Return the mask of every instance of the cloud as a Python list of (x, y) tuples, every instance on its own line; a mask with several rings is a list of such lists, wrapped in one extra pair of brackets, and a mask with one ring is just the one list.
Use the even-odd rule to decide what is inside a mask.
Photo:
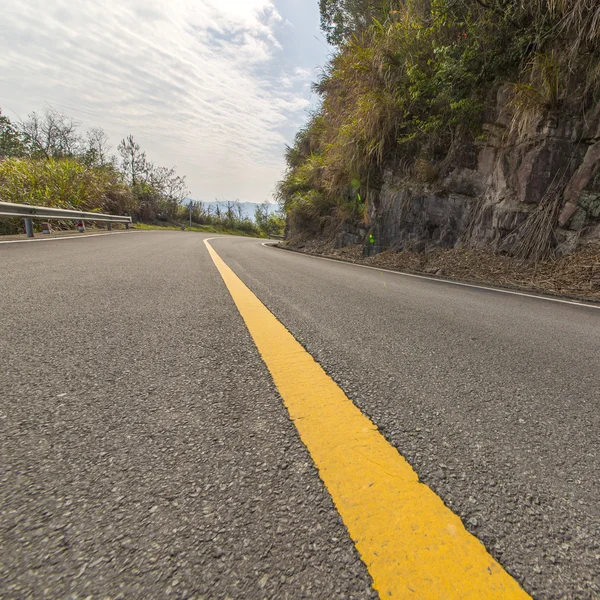
[(24, 0), (6, 3), (0, 23), (0, 108), (24, 115), (48, 102), (90, 126), (104, 126), (116, 146), (119, 139), (132, 132), (155, 162), (167, 165), (176, 164), (181, 173), (186, 175), (194, 196), (203, 200), (218, 196), (261, 201), (270, 193), (282, 170), (283, 128), (299, 120), (309, 103), (305, 87), (311, 72), (301, 67), (282, 73), (278, 58), (285, 50), (285, 30), (288, 26), (271, 0), (124, 0), (81, 0), (76, 3), (65, 0)]
[(282, 86), (288, 89), (293, 88), (300, 84), (304, 87), (309, 86), (313, 77), (313, 70), (301, 67), (297, 67), (290, 73), (286, 73), (281, 76), (280, 81)]

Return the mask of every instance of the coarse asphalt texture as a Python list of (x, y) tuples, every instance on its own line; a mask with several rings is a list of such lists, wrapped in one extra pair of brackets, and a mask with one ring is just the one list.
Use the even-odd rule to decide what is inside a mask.
[[(134, 232), (118, 236), (0, 245), (0, 542), (0, 596), (10, 598), (42, 597), (305, 598), (374, 598), (370, 579), (290, 420), (240, 317), (203, 244), (204, 235), (179, 232)], [(218, 254), (306, 348), (473, 533), (534, 598), (600, 598), (600, 367), (600, 310), (414, 278), (288, 253), (247, 238), (222, 237), (211, 242)]]

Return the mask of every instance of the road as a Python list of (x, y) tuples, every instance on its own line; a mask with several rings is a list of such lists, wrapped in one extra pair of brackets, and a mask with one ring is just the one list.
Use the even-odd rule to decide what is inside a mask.
[[(203, 235), (179, 232), (137, 232), (115, 235), (35, 243), (0, 244), (0, 390), (0, 596), (8, 598), (45, 597), (58, 598), (376, 598), (371, 577), (302, 440), (206, 246)], [(600, 359), (600, 310), (399, 275), (286, 252), (247, 238), (222, 237), (209, 242), (220, 257), (314, 358), (432, 489), (512, 577), (534, 598), (600, 598)]]

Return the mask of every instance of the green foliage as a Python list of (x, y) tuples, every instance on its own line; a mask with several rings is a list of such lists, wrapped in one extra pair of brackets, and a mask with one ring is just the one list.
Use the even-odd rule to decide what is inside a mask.
[(89, 168), (77, 160), (65, 159), (36, 160), (16, 158), (11, 158), (0, 162), (0, 196), (4, 201), (20, 203), (28, 202), (33, 205), (53, 206), (59, 208), (80, 208), (84, 210), (102, 209), (108, 194), (113, 194), (116, 199), (123, 191), (118, 173), (111, 169), (103, 169)]
[(263, 204), (258, 206), (255, 211), (255, 221), (256, 225), (261, 232), (266, 235), (283, 235), (285, 227), (285, 217), (280, 211), (272, 212), (270, 208), (271, 206), (266, 200)]
[[(237, 229), (228, 229), (218, 224), (210, 225), (194, 225), (191, 229), (187, 226), (185, 230), (201, 233), (213, 233), (244, 236), (249, 237), (260, 237), (260, 233), (255, 229), (248, 231)], [(173, 230), (171, 231), (181, 230), (181, 226), (162, 224), (151, 224), (137, 223), (134, 228), (141, 230)]]
[(321, 27), (326, 36), (329, 43), (336, 46), (340, 46), (354, 35), (372, 24), (374, 20), (382, 21), (394, 5), (399, 5), (399, 1), (394, 2), (377, 0), (319, 0)]
[(239, 230), (248, 233), (258, 233), (258, 230), (253, 222), (243, 215), (243, 209), (239, 201), (226, 201), (224, 210), (215, 210), (215, 215), (211, 219), (213, 224), (217, 223), (222, 227), (231, 230)]
[[(497, 85), (514, 81), (514, 106), (521, 116), (558, 108), (570, 89), (578, 87), (583, 76), (586, 90), (600, 81), (597, 53), (600, 47), (600, 7), (590, 0), (410, 0), (320, 0), (322, 28), (338, 50), (314, 87), (322, 96), (321, 108), (300, 132), (286, 154), (288, 169), (278, 188), (278, 197), (288, 217), (317, 227), (329, 220), (365, 220), (372, 194), (380, 184), (386, 163), (402, 164), (422, 182), (433, 182), (440, 164), (450, 164), (455, 147), (480, 135), (483, 115)], [(362, 182), (357, 190), (353, 182)]]
[(145, 153), (131, 135), (119, 142), (118, 150), (121, 160), (120, 164), (124, 179), (130, 186), (138, 202), (137, 216), (144, 221), (151, 221), (157, 218), (164, 220), (175, 220), (181, 210), (181, 205), (188, 193), (185, 178), (177, 175), (175, 169), (156, 166), (148, 159)]
[[(236, 199), (235, 201), (217, 202), (216, 206), (205, 205), (204, 203), (196, 201), (191, 201), (191, 217), (192, 223), (201, 227), (208, 228), (207, 231), (217, 231), (227, 233), (232, 233), (237, 232), (237, 234), (258, 237), (262, 237), (265, 233), (258, 224), (252, 221), (243, 214), (243, 208), (240, 202)], [(189, 222), (190, 211), (189, 202), (184, 206), (180, 205), (182, 211), (175, 220), (185, 221), (186, 226)]]
[(24, 145), (21, 137), (18, 131), (12, 123), (9, 118), (2, 114), (0, 109), (0, 160), (5, 157), (23, 156), (25, 150)]

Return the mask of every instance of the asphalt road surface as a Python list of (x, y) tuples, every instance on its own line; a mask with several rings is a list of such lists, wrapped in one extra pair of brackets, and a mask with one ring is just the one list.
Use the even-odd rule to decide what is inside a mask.
[[(0, 597), (11, 598), (375, 598), (371, 579), (325, 489), (203, 241), (204, 235), (179, 232), (136, 232), (72, 240), (0, 244)], [(214, 249), (352, 399), (510, 574), (535, 598), (600, 598), (600, 309), (452, 285), (322, 260), (263, 246), (259, 240), (225, 237), (211, 241)]]

